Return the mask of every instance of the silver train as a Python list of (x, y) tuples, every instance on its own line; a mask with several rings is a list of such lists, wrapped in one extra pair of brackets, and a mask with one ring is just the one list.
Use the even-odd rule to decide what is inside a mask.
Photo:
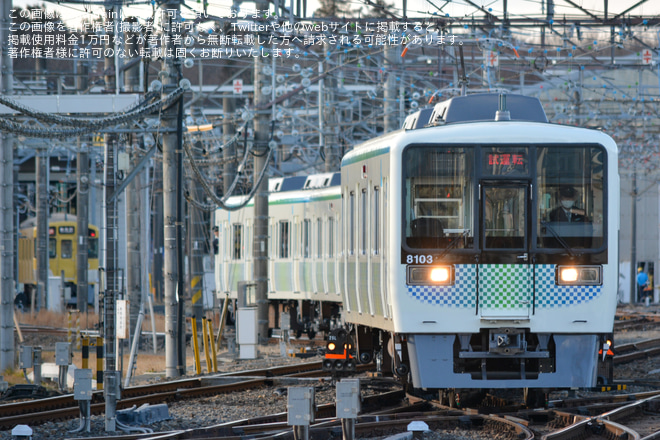
[[(619, 186), (617, 148), (612, 138), (596, 130), (549, 124), (539, 100), (525, 96), (484, 94), (454, 98), (409, 116), (403, 128), (355, 147), (342, 160), (340, 173), (271, 180), (269, 240), (271, 325), (277, 327), (277, 311), (295, 310), (298, 333), (326, 331), (342, 325), (348, 328), (345, 357), (328, 363), (330, 369), (376, 360), (383, 369), (409, 380), (415, 389), (523, 388), (538, 389), (595, 386), (603, 375), (604, 359), (610, 344), (616, 305), (618, 269)], [(221, 258), (217, 259), (216, 278), (220, 293), (235, 295), (237, 281), (251, 278), (252, 207), (236, 212), (217, 211)]]

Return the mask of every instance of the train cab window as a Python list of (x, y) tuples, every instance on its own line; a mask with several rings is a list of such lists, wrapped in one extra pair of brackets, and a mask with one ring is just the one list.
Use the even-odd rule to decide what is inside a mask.
[(73, 249), (72, 240), (62, 240), (61, 243), (61, 258), (66, 259), (71, 259), (73, 255)]
[(88, 258), (93, 259), (98, 259), (99, 253), (99, 248), (97, 235), (96, 231), (89, 230), (88, 247)]
[[(57, 252), (56, 245), (57, 247), (57, 242), (55, 238), (49, 238), (48, 245), (49, 258), (56, 258), (57, 256)], [(35, 246), (36, 244), (36, 239), (35, 241)]]
[(232, 259), (236, 260), (240, 260), (242, 257), (242, 230), (243, 228), (241, 224), (232, 224), (232, 246), (233, 244), (232, 253)]
[(404, 151), (403, 161), (405, 165), (404, 198), (404, 233), (407, 246), (411, 248), (436, 248), (442, 250), (450, 246), (454, 249), (473, 247), (474, 228), (473, 201), (474, 175), (474, 149), (465, 147), (411, 146)]
[(605, 152), (601, 147), (589, 146), (539, 148), (537, 154), (537, 218), (536, 222), (537, 234), (537, 247), (548, 249), (596, 249), (604, 246), (605, 217)]
[(483, 216), (484, 228), (484, 249), (527, 249), (525, 229), (527, 215), (526, 208), (526, 188), (498, 184), (484, 188), (484, 212)]
[(279, 233), (278, 258), (289, 258), (290, 254), (290, 221), (279, 221)]

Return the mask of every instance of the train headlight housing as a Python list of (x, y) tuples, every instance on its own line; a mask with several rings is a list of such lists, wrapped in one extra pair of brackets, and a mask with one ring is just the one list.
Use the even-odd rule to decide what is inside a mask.
[(558, 266), (556, 274), (556, 283), (559, 285), (602, 285), (602, 266)]
[(408, 266), (407, 271), (407, 284), (412, 285), (454, 285), (454, 267), (450, 265), (444, 266), (437, 266)]

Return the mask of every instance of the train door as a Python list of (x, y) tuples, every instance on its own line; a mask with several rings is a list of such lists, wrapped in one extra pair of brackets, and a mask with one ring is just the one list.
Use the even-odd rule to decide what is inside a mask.
[(530, 186), (528, 182), (502, 182), (485, 181), (480, 184), (481, 234), (481, 254), (479, 267), (478, 298), (479, 314), (484, 318), (506, 319), (507, 318), (520, 319), (529, 318), (533, 295), (533, 267), (530, 263), (529, 252), (529, 224), (528, 219)]

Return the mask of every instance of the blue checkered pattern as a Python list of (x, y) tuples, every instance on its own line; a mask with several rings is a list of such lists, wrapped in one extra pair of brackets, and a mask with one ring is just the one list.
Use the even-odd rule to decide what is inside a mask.
[(545, 308), (562, 307), (589, 302), (599, 296), (602, 292), (602, 286), (557, 286), (555, 283), (555, 265), (538, 265), (536, 268), (536, 297), (535, 299), (536, 307)]
[(434, 304), (451, 307), (467, 308), (476, 306), (476, 265), (457, 265), (455, 268), (455, 283), (451, 286), (408, 286), (408, 293), (414, 298), (428, 304)]
[[(456, 265), (455, 270), (455, 284), (451, 286), (407, 286), (408, 294), (414, 298), (424, 303), (446, 307), (465, 308), (472, 308), (476, 306), (476, 265)], [(555, 281), (555, 265), (537, 265), (535, 269), (535, 308), (559, 308), (589, 302), (601, 295), (603, 286), (556, 286)], [(490, 272), (493, 268), (486, 268), (482, 266), (481, 270), (486, 269), (486, 273)], [(480, 282), (483, 288), (483, 278)]]

